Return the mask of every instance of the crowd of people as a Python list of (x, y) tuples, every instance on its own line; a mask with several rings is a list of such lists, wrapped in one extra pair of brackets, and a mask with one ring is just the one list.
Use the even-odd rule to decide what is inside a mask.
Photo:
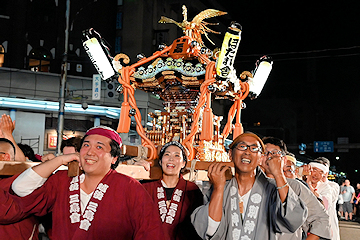
[(340, 217), (340, 220), (349, 221), (355, 221), (360, 222), (360, 212), (359, 207), (360, 207), (359, 203), (360, 199), (360, 183), (357, 183), (356, 187), (356, 191), (353, 186), (350, 185), (350, 179), (345, 179), (347, 180), (343, 181), (340, 187), (340, 192), (338, 202), (338, 213)]
[[(228, 150), (229, 159), (234, 163), (235, 174), (229, 181), (225, 176), (230, 167), (227, 163), (214, 162), (209, 165), (208, 176), (211, 186), (209, 190), (202, 192), (196, 184), (184, 179), (182, 173), (187, 163), (187, 151), (180, 142), (167, 142), (159, 151), (159, 165), (162, 170), (161, 179), (152, 181), (139, 181), (115, 171), (120, 159), (122, 141), (118, 133), (109, 127), (99, 126), (89, 129), (82, 138), (75, 138), (63, 141), (61, 148), (62, 154), (57, 156), (50, 154), (37, 158), (26, 156), (12, 136), (15, 125), (9, 116), (3, 115), (0, 120), (0, 156), (2, 161), (24, 161), (31, 159), (41, 159), (41, 163), (26, 170), (20, 174), (0, 179), (0, 236), (6, 236), (6, 239), (41, 239), (45, 236), (50, 239), (167, 239), (171, 240), (194, 239), (232, 239), (236, 240), (259, 239), (340, 239), (338, 219), (353, 220), (355, 215), (359, 215), (360, 183), (355, 191), (347, 179), (341, 187), (336, 183), (328, 180), (330, 161), (322, 156), (303, 166), (297, 167), (295, 155), (289, 153), (283, 140), (273, 137), (262, 137), (250, 132), (245, 132), (234, 139)], [(66, 170), (57, 170), (60, 166), (77, 161), (81, 171), (79, 176), (69, 177)]]

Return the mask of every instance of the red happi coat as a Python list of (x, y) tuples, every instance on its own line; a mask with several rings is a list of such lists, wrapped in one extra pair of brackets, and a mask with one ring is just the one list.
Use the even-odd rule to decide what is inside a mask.
[(65, 240), (76, 239), (96, 240), (101, 239), (119, 239), (123, 240), (132, 239), (142, 240), (147, 239), (163, 239), (163, 233), (155, 204), (149, 195), (138, 181), (132, 178), (119, 173), (111, 169), (97, 187), (88, 203), (84, 214), (81, 214), (79, 197), (80, 195), (80, 177), (69, 178), (66, 171), (59, 171), (48, 179), (44, 185), (28, 196), (21, 199), (21, 203), (24, 210), (29, 214), (34, 213), (41, 216), (52, 211), (52, 236), (54, 240), (61, 239)]
[(190, 221), (190, 216), (194, 209), (203, 204), (203, 197), (202, 193), (195, 183), (184, 180), (182, 176), (181, 176), (171, 198), (169, 208), (166, 207), (166, 199), (167, 199), (165, 190), (162, 185), (161, 180), (143, 183), (143, 185), (157, 204), (158, 212), (163, 223), (162, 224), (164, 231), (167, 237), (164, 239), (175, 240), (183, 240), (202, 239), (197, 234)]
[(19, 197), (9, 195), (10, 188), (13, 181), (17, 176), (12, 177), (0, 179), (0, 239), (15, 240), (27, 239), (36, 240), (38, 239), (38, 220), (33, 216), (28, 217), (24, 219), (25, 216), (22, 212), (18, 205), (16, 199)]

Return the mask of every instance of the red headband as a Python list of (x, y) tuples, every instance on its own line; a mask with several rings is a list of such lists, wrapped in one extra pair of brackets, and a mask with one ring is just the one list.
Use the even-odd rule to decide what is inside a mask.
[(118, 133), (114, 130), (108, 127), (104, 126), (97, 126), (88, 130), (85, 135), (93, 135), (95, 134), (107, 137), (108, 138), (113, 140), (119, 144), (119, 147), (123, 146), (122, 145), (122, 140)]

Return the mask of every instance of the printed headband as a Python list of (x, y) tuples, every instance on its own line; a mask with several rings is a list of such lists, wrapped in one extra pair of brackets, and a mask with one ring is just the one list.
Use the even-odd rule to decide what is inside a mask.
[(122, 145), (122, 140), (118, 133), (114, 130), (111, 128), (104, 126), (98, 126), (91, 128), (87, 131), (85, 135), (93, 135), (95, 134), (107, 137), (108, 138), (113, 140), (119, 144), (119, 147), (123, 146)]
[(180, 143), (176, 141), (172, 141), (167, 143), (166, 143), (161, 149), (159, 154), (160, 160), (163, 155), (166, 149), (167, 148), (172, 145), (174, 145), (180, 148), (182, 152), (183, 156), (183, 159), (186, 163), (187, 161), (187, 156), (186, 151), (183, 145)]
[(328, 173), (329, 171), (329, 167), (323, 164), (315, 162), (310, 162), (309, 165), (313, 167), (315, 167), (321, 169), (324, 173)]

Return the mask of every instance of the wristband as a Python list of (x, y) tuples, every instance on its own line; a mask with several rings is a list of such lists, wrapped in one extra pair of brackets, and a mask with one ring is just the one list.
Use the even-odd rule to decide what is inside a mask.
[(288, 184), (286, 181), (286, 184), (280, 187), (276, 187), (277, 190), (279, 190), (289, 185)]

